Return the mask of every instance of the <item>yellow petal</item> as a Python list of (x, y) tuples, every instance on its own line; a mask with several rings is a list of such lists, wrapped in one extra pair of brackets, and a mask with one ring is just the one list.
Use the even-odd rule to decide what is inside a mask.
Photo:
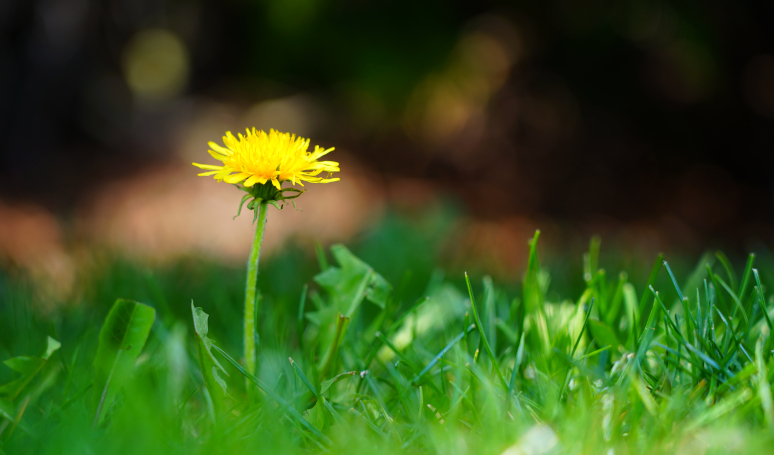
[(272, 179), (271, 181), (274, 186), (279, 190), (281, 190), (281, 186), (279, 182), (275, 179)]
[(335, 148), (332, 147), (328, 149), (322, 149), (321, 147), (317, 146), (316, 147), (315, 152), (310, 155), (310, 159), (311, 159), (315, 160), (329, 153), (335, 149)]
[(223, 143), (230, 149), (236, 150), (239, 143), (239, 142), (233, 135), (229, 130), (223, 138)]
[(202, 164), (196, 163), (192, 163), (193, 165), (202, 169), (213, 170), (222, 170), (224, 166), (220, 165), (221, 166), (215, 165)]
[(221, 146), (214, 142), (208, 142), (209, 147), (213, 149), (215, 151), (219, 153), (224, 155), (229, 156), (233, 155), (233, 151), (228, 148)]
[(252, 175), (242, 184), (247, 187), (251, 187), (253, 186), (260, 181), (260, 177), (256, 175)]
[(218, 173), (218, 171), (210, 171), (206, 172), (197, 174), (197, 176), (206, 176), (213, 175)]
[(314, 177), (302, 176), (301, 179), (305, 180), (311, 183), (328, 183), (338, 181), (341, 179), (337, 178), (325, 179), (318, 177)]
[(226, 176), (224, 179), (227, 183), (232, 183), (232, 184), (240, 182), (244, 180), (250, 176), (250, 174), (244, 173), (237, 173), (239, 174), (234, 174)]
[(223, 155), (212, 150), (208, 150), (208, 153), (216, 159), (220, 161), (225, 161), (229, 159), (229, 157), (225, 155)]

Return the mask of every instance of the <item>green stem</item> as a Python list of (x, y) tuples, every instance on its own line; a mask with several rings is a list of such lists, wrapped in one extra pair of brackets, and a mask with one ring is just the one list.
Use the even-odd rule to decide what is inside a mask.
[(244, 327), (244, 349), (246, 366), (246, 370), (252, 375), (256, 374), (255, 320), (258, 305), (256, 300), (258, 267), (262, 242), (266, 223), (268, 201), (262, 200), (257, 209), (259, 213), (256, 226), (256, 232), (249, 259), (248, 264), (245, 298)]

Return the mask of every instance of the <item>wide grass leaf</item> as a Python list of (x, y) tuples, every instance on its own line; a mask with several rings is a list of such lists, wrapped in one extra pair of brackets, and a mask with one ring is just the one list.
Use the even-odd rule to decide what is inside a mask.
[(336, 310), (347, 317), (351, 317), (365, 298), (381, 308), (385, 306), (391, 287), (382, 276), (375, 272), (373, 268), (356, 257), (344, 245), (334, 245), (331, 249), (333, 255), (340, 267), (330, 267), (315, 277), (315, 281), (329, 293)]
[(118, 299), (107, 316), (100, 332), (98, 349), (94, 363), (95, 374), (94, 378), (95, 404), (94, 424), (98, 423), (102, 418), (105, 410), (113, 401), (117, 392), (130, 376), (134, 365), (148, 337), (155, 318), (155, 308), (134, 301), (123, 299)]
[(319, 328), (318, 346), (322, 350), (319, 354), (319, 368), (325, 377), (332, 365), (328, 362), (334, 359), (341, 340), (345, 334), (346, 326), (360, 307), (363, 301), (367, 300), (384, 310), (392, 288), (389, 283), (370, 266), (355, 256), (344, 245), (333, 245), (331, 251), (338, 265), (329, 267), (314, 277), (315, 282), (327, 292), (329, 299), (327, 305), (321, 305), (318, 311), (306, 313), (306, 318)]

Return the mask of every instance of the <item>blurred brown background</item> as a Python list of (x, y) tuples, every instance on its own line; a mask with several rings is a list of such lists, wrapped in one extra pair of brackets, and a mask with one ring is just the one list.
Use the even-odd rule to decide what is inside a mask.
[(299, 201), (304, 213), (287, 210), (271, 218), (267, 239), (271, 250), (290, 236), (329, 241), (347, 240), (379, 223), (385, 212), (417, 217), (450, 203), (459, 211), (447, 257), (459, 261), (486, 257), (517, 271), (524, 259), (525, 241), (538, 226), (548, 233), (556, 251), (596, 234), (645, 254), (672, 249), (694, 253), (715, 245), (743, 251), (752, 239), (771, 245), (774, 209), (774, 3), (750, 1), (566, 0), (532, 1), (177, 0), (5, 0), (0, 3), (0, 256), (3, 262), (66, 277), (81, 245), (104, 244), (134, 255), (161, 259), (195, 251), (228, 261), (243, 261), (251, 234), (250, 215), (231, 221), (240, 195), (229, 186), (198, 177), (190, 162), (208, 160), (206, 142), (248, 127), (273, 128), (311, 137), (313, 145), (334, 146), (343, 170), (340, 183), (316, 186)]

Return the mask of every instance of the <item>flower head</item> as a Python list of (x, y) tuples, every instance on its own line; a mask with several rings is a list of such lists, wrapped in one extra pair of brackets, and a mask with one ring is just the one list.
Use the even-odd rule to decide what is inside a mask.
[(303, 186), (302, 180), (313, 183), (326, 183), (338, 181), (340, 178), (325, 178), (318, 176), (325, 172), (330, 173), (340, 171), (338, 162), (317, 160), (335, 148), (324, 149), (316, 145), (314, 152), (308, 152), (310, 140), (287, 133), (281, 133), (273, 129), (268, 133), (249, 128), (246, 135), (238, 134), (238, 138), (227, 132), (223, 139), (225, 147), (212, 142), (207, 143), (210, 147), (209, 153), (223, 165), (192, 164), (207, 171), (198, 176), (213, 176), (216, 180), (234, 184), (241, 183), (245, 187), (250, 188), (258, 184), (270, 182), (277, 190), (281, 190), (282, 181), (290, 181), (294, 185), (298, 183)]
[(319, 158), (335, 149), (326, 149), (316, 146), (314, 152), (307, 152), (310, 140), (287, 133), (281, 133), (272, 129), (269, 133), (248, 129), (246, 135), (238, 134), (238, 138), (227, 132), (223, 139), (225, 147), (212, 142), (207, 143), (210, 147), (209, 153), (224, 164), (215, 165), (191, 163), (195, 166), (208, 171), (197, 175), (201, 176), (214, 176), (215, 180), (227, 182), (248, 193), (242, 199), (237, 216), (241, 213), (242, 206), (249, 200), (247, 207), (255, 212), (254, 223), (258, 215), (257, 204), (268, 203), (280, 209), (285, 201), (295, 199), (304, 191), (293, 187), (282, 188), (282, 183), (286, 181), (303, 186), (302, 180), (313, 183), (326, 183), (338, 181), (340, 179), (319, 177), (321, 173), (339, 172), (339, 163), (331, 161), (318, 161)]

